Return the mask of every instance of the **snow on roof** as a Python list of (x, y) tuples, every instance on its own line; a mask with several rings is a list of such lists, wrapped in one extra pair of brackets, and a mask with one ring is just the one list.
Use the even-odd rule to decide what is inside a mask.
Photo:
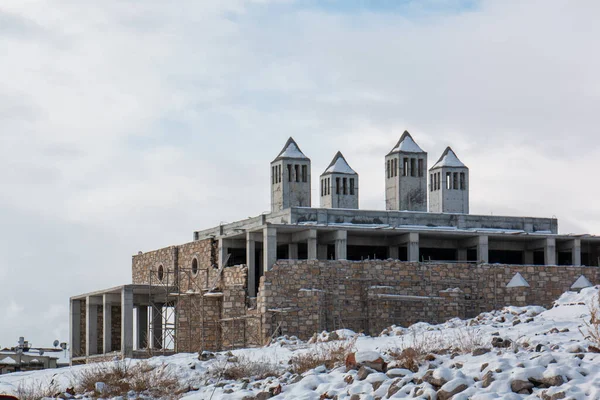
[(530, 286), (527, 281), (523, 278), (521, 274), (517, 272), (506, 286), (507, 288), (516, 287), (528, 287)]
[(417, 144), (412, 137), (408, 131), (404, 131), (400, 139), (393, 149), (392, 149), (390, 153), (400, 152), (417, 153), (425, 153)]
[(356, 175), (356, 173), (349, 165), (340, 151), (339, 150), (323, 174), (335, 173)]
[(302, 152), (297, 144), (291, 136), (286, 143), (282, 150), (276, 158), (276, 160), (280, 158), (308, 159)]
[(0, 359), (0, 364), (10, 365), (14, 365), (18, 363), (13, 359), (11, 357), (7, 357), (1, 360)]
[(581, 289), (593, 286), (591, 282), (583, 275), (581, 275), (573, 284), (570, 289)]
[(454, 152), (450, 147), (447, 147), (442, 155), (435, 165), (431, 168), (446, 167), (461, 167), (466, 168), (465, 164), (460, 161)]

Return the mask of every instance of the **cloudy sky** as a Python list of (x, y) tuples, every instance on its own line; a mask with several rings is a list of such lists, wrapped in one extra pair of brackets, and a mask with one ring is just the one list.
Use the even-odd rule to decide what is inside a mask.
[(471, 169), (471, 213), (558, 217), (560, 232), (600, 233), (599, 186), (596, 181), (600, 143), (598, 116), (600, 109), (599, 1), (593, 0), (370, 0), (218, 0), (169, 2), (156, 0), (1, 0), (0, 5), (0, 297), (0, 346), (10, 346), (23, 334), (36, 345), (50, 345), (54, 339), (68, 340), (68, 296), (131, 282), (131, 254), (192, 240), (192, 231), (260, 214), (269, 209), (269, 163), (292, 135), (313, 162), (313, 196), (317, 200), (318, 177), (339, 149), (361, 176), (361, 208), (384, 209), (384, 157), (406, 128), (429, 154), (430, 167), (449, 144)]

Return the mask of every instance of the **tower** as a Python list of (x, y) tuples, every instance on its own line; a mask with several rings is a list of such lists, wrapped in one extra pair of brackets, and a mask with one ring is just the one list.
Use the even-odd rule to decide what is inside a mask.
[(385, 157), (386, 179), (386, 210), (394, 210), (427, 211), (427, 179), (426, 175), (427, 161), (427, 153), (421, 149), (413, 139), (409, 132), (405, 131), (396, 145)]
[(429, 211), (439, 213), (458, 213), (469, 214), (469, 169), (458, 158), (451, 148), (447, 147), (442, 155), (435, 165), (429, 170), (430, 178), (430, 188)]
[(348, 164), (341, 152), (338, 151), (334, 158), (320, 178), (320, 206), (323, 208), (335, 208), (358, 209), (358, 175)]
[(277, 157), (271, 163), (271, 208), (273, 213), (291, 207), (311, 207), (311, 190), (310, 186), (311, 178), (311, 162), (309, 158), (304, 155), (295, 141), (290, 137)]

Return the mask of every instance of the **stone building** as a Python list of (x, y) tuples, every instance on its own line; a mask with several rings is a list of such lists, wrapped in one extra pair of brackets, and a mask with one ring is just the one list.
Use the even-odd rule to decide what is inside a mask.
[(132, 257), (132, 284), (71, 297), (71, 350), (73, 363), (87, 362), (116, 356), (131, 357), (262, 345), (275, 335), (288, 334), (307, 338), (317, 331), (344, 328), (376, 334), (391, 323), (404, 325), (419, 321), (439, 322), (452, 317), (465, 318), (506, 305), (538, 304), (547, 306), (562, 292), (599, 282), (600, 236), (558, 234), (558, 220), (551, 218), (469, 215), (469, 170), (449, 147), (427, 173), (427, 155), (406, 131), (385, 159), (386, 210), (358, 210), (358, 175), (339, 152), (319, 179), (320, 208), (311, 208), (311, 162), (291, 137), (271, 165), (272, 213), (194, 232), (192, 242), (138, 254)]

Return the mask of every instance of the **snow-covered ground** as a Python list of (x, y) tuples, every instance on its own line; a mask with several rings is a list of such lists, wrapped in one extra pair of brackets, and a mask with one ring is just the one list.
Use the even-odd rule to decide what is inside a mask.
[[(405, 398), (446, 399), (453, 395), (452, 399), (600, 399), (600, 356), (592, 346), (598, 344), (587, 339), (591, 305), (598, 304), (599, 287), (585, 288), (580, 293), (570, 292), (563, 294), (549, 311), (539, 307), (510, 307), (481, 315), (471, 320), (454, 319), (440, 325), (419, 323), (407, 328), (391, 326), (378, 337), (368, 337), (348, 331), (336, 331), (335, 335), (321, 334), (309, 343), (292, 338), (279, 338), (265, 348), (233, 350), (199, 358), (198, 354), (180, 354), (168, 357), (156, 357), (146, 361), (153, 366), (163, 368), (176, 378), (187, 393), (180, 394), (186, 399), (349, 399)], [(65, 369), (18, 373), (0, 376), (0, 393), (14, 394), (19, 386), (43, 385), (53, 381), (62, 393), (73, 385), (81, 371), (95, 366), (80, 366)], [(355, 353), (348, 368), (344, 363), (336, 367), (317, 366), (301, 374), (293, 373), (290, 360), (306, 354), (319, 354), (334, 346), (353, 346)], [(258, 366), (257, 370), (277, 370), (277, 376), (260, 379), (249, 377), (229, 381), (222, 373), (237, 364)], [(414, 348), (418, 363), (411, 371), (406, 357), (399, 356), (405, 348)], [(138, 393), (130, 393), (129, 397), (137, 397)]]

